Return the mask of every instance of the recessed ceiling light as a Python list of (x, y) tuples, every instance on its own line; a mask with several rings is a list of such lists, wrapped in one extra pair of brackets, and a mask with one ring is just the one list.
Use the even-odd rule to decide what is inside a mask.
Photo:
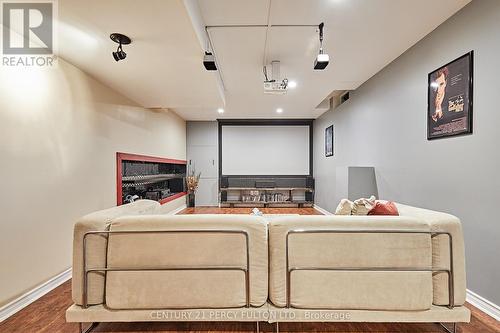
[(220, 114), (224, 113), (224, 109), (223, 108), (219, 108), (218, 107), (217, 112)]
[(295, 88), (297, 85), (296, 81), (289, 81), (288, 83), (288, 87), (293, 88)]
[(283, 111), (283, 109), (281, 108), (277, 108), (276, 111), (278, 113), (282, 113)]

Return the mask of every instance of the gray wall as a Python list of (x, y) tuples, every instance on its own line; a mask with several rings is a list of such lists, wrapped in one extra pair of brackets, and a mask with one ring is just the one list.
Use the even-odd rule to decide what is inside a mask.
[[(318, 206), (333, 212), (340, 199), (347, 197), (347, 166), (375, 166), (379, 194), (381, 198), (451, 213), (459, 217), (462, 221), (465, 234), (468, 288), (496, 304), (500, 304), (500, 266), (498, 258), (500, 251), (500, 216), (498, 211), (500, 195), (500, 105), (500, 0), (475, 0), (451, 18), (351, 94), (351, 99), (334, 110), (328, 111), (315, 122), (315, 134), (314, 171), (317, 189), (315, 200)], [(427, 73), (474, 49), (474, 135), (430, 141), (426, 140)], [(324, 129), (334, 123), (335, 143), (335, 157), (324, 157)]]

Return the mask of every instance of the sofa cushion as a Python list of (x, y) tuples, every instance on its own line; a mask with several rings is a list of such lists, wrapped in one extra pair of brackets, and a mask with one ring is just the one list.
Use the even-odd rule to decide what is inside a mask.
[(390, 201), (376, 201), (375, 205), (374, 206), (368, 213), (368, 215), (390, 215), (397, 216), (399, 215), (398, 210), (394, 202)]
[(351, 214), (353, 207), (353, 202), (347, 199), (342, 199), (337, 207), (335, 211), (335, 215), (351, 215)]
[[(250, 302), (252, 306), (260, 306), (266, 302), (268, 291), (268, 259), (267, 224), (262, 217), (246, 215), (162, 215), (154, 216), (123, 217), (113, 222), (110, 231), (148, 231), (148, 233), (124, 234), (111, 234), (108, 243), (108, 268), (135, 268), (137, 272), (109, 272), (106, 281), (106, 304), (113, 309), (136, 308), (165, 308), (240, 307), (246, 305), (245, 273), (241, 270), (247, 267), (246, 232), (248, 236), (249, 252), (249, 268)], [(232, 270), (152, 271), (147, 269), (149, 268), (193, 268), (222, 267), (233, 268)], [(150, 233), (150, 231), (194, 230), (197, 232)], [(221, 233), (229, 230), (237, 233)]]
[(152, 271), (148, 272), (140, 271), (131, 271), (129, 272), (108, 272), (106, 284), (106, 306), (111, 309), (158, 309), (209, 308), (244, 307), (246, 303), (245, 292), (245, 277), (243, 271)]
[(431, 309), (432, 301), (432, 272), (417, 272), (345, 271), (294, 271), (291, 275), (291, 306), (296, 308), (309, 309), (347, 309), (370, 310), (410, 310), (414, 311)]
[[(392, 288), (395, 295), (404, 295), (409, 285), (408, 275), (412, 279), (410, 284), (414, 287), (424, 284), (425, 288), (421, 289), (423, 296), (413, 302), (406, 298), (394, 303), (390, 309), (411, 310), (420, 310), (430, 307), (432, 300), (432, 286), (431, 275), (424, 271), (417, 274), (410, 274), (399, 272), (386, 272), (376, 275), (354, 270), (347, 275), (334, 271), (328, 271), (328, 268), (365, 268), (369, 270), (373, 268), (393, 268), (406, 269), (419, 268), (423, 270), (430, 270), (432, 261), (431, 237), (428, 233), (429, 227), (427, 223), (410, 217), (386, 216), (303, 216), (299, 217), (286, 217), (270, 221), (269, 228), (270, 260), (270, 300), (277, 306), (285, 306), (287, 295), (286, 279), (287, 273), (287, 234), (288, 236), (288, 268), (320, 268), (313, 270), (294, 270), (291, 274), (291, 304), (295, 306), (318, 306), (322, 308), (343, 308), (348, 305), (353, 309), (376, 308), (377, 296)], [(338, 296), (349, 291), (355, 293), (359, 283), (379, 288), (376, 292), (355, 296), (353, 300), (359, 300), (358, 305), (347, 304), (352, 300), (338, 300)], [(418, 233), (379, 233), (378, 231), (391, 230), (395, 229), (409, 231)], [(343, 292), (338, 290), (335, 283), (320, 283), (331, 278), (338, 283), (339, 288), (344, 288)], [(314, 231), (314, 233), (292, 232), (296, 230)], [(385, 302), (379, 304), (379, 310), (385, 310)], [(324, 230), (344, 232), (330, 233), (317, 232)], [(388, 285), (381, 283), (385, 278), (392, 283)], [(378, 280), (379, 275), (385, 277)]]
[(370, 198), (361, 198), (354, 201), (352, 207), (352, 215), (367, 215), (369, 211), (373, 208), (376, 202), (376, 200), (375, 196), (371, 196)]

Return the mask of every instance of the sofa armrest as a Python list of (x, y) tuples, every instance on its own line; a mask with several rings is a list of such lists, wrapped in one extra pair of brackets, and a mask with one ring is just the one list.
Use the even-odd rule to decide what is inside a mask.
[[(441, 268), (451, 270), (453, 275), (453, 297), (455, 306), (460, 306), (465, 303), (466, 291), (466, 280), (465, 265), (464, 242), (461, 224), (459, 219), (453, 215), (405, 205), (397, 204), (400, 215), (405, 216), (409, 216), (417, 218), (428, 223), (432, 232), (438, 232), (447, 233), (434, 236), (432, 242), (432, 260), (433, 268)], [(435, 273), (433, 277), (433, 304), (438, 305), (449, 305), (449, 285), (447, 272)], [(450, 260), (450, 241), (451, 243), (451, 249), (452, 260)]]
[[(95, 221), (82, 219), (74, 225), (73, 252), (72, 285), (72, 298), (75, 304), (79, 305), (83, 305), (84, 283), (84, 260), (87, 267), (106, 267), (106, 262), (107, 234), (92, 234), (86, 235), (88, 232), (105, 231), (109, 229), (109, 224), (102, 221)], [(87, 305), (103, 304), (104, 299), (104, 288), (105, 278), (103, 272), (89, 272), (87, 278)], [(84, 257), (84, 237), (86, 238), (85, 253), (85, 260)]]
[[(72, 288), (72, 298), (74, 303), (78, 305), (83, 305), (84, 279), (84, 256), (87, 268), (106, 267), (107, 234), (91, 234), (85, 236), (88, 232), (107, 231), (111, 222), (116, 218), (127, 215), (136, 215), (153, 214), (157, 213), (160, 205), (158, 202), (149, 200), (140, 200), (132, 203), (95, 212), (82, 217), (77, 222), (74, 227), (73, 247)], [(104, 290), (105, 278), (103, 272), (88, 272), (87, 291), (87, 305), (103, 304), (104, 300)], [(86, 250), (84, 255), (84, 237), (86, 238)]]

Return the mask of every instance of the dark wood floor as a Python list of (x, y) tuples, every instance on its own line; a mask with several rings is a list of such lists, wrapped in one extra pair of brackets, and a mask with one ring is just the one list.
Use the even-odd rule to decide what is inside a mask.
[[(66, 282), (38, 300), (0, 324), (0, 333), (78, 333), (78, 325), (73, 323), (66, 323), (64, 314), (66, 309), (71, 305), (71, 282)], [(213, 332), (251, 332), (256, 328), (254, 323), (224, 323), (220, 322), (186, 323), (156, 323), (101, 323), (94, 332), (120, 333), (129, 332), (139, 333), (168, 332), (202, 332), (206, 333)], [(436, 324), (391, 324), (379, 323), (375, 324), (363, 323), (337, 323), (333, 324), (313, 323), (281, 323), (279, 332), (335, 332), (352, 333), (356, 332), (402, 333), (418, 332), (429, 333), (441, 333), (445, 332)], [(458, 332), (465, 333), (500, 333), (500, 323), (471, 306), (467, 305), (472, 311), (471, 324), (459, 324)], [(270, 324), (261, 323), (261, 331), (272, 332), (273, 328)]]
[[(253, 208), (229, 208), (207, 207), (196, 207), (192, 208), (186, 208), (177, 214), (250, 214)], [(265, 214), (288, 214), (311, 215), (322, 215), (322, 213), (317, 210), (313, 208), (258, 208)]]
[[(69, 333), (78, 332), (78, 324), (65, 322), (65, 310), (72, 304), (71, 297), (71, 282), (66, 282), (46, 295), (0, 324), (0, 333)], [(281, 323), (279, 332), (318, 332), (357, 333), (361, 332), (380, 333), (403, 333), (418, 332), (429, 333), (433, 332), (440, 333), (445, 332), (438, 324), (367, 323), (334, 323), (330, 324), (322, 323)], [(232, 332), (252, 332), (256, 328), (254, 323), (205, 322), (201, 323), (101, 323), (94, 332), (122, 333), (127, 332), (141, 333), (146, 332), (152, 333), (157, 332)], [(467, 324), (459, 324), (458, 333), (500, 333), (500, 323), (468, 304), (466, 305), (472, 312), (471, 322)], [(184, 209), (180, 214), (199, 214), (216, 213), (223, 214), (238, 213), (245, 214), (250, 213), (251, 208), (238, 208), (224, 209), (208, 207), (199, 207)], [(266, 214), (299, 214), (308, 215), (321, 213), (311, 208), (292, 209), (282, 208), (260, 209)], [(261, 323), (261, 331), (272, 332), (274, 327), (269, 324)]]

